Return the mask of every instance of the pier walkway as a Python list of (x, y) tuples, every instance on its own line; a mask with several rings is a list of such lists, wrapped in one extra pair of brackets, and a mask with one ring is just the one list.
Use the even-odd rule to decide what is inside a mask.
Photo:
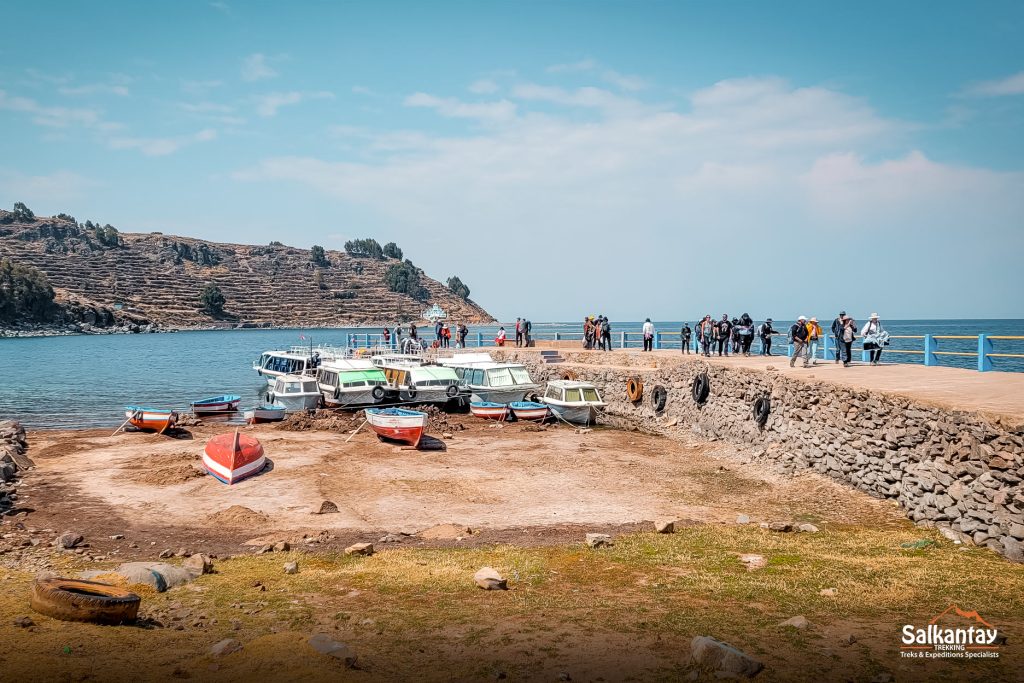
[[(1011, 424), (1024, 427), (1024, 373), (998, 372), (981, 373), (971, 370), (946, 367), (931, 367), (898, 363), (885, 363), (875, 366), (856, 361), (848, 368), (830, 361), (821, 361), (809, 368), (803, 368), (799, 359), (793, 369), (789, 365), (789, 358), (778, 355), (768, 357), (756, 355), (703, 358), (696, 354), (685, 355), (676, 350), (659, 350), (644, 352), (637, 349), (616, 349), (605, 352), (562, 347), (558, 350), (566, 360), (564, 365), (571, 366), (576, 361), (625, 368), (636, 367), (643, 356), (651, 357), (651, 367), (655, 361), (680, 360), (707, 361), (728, 366), (763, 371), (772, 366), (781, 374), (810, 380), (832, 382), (840, 385), (905, 396), (930, 405), (980, 413), (1009, 420)], [(548, 346), (539, 343), (536, 349), (512, 349), (518, 351), (539, 351)]]

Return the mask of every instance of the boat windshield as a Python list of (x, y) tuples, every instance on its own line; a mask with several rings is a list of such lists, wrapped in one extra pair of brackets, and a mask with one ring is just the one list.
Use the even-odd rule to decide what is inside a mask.
[(531, 379), (527, 370), (523, 367), (511, 367), (509, 370), (515, 383), (518, 384), (531, 384)]
[(496, 368), (487, 371), (489, 382), (489, 386), (494, 387), (499, 387), (510, 386), (515, 383), (511, 373), (508, 368)]
[(596, 389), (594, 388), (583, 388), (583, 399), (588, 402), (600, 402), (600, 399)]
[(304, 381), (302, 384), (302, 389), (304, 393), (314, 393), (318, 392), (318, 387), (316, 381)]
[(549, 386), (544, 397), (559, 400), (562, 398), (560, 389), (553, 386)]
[(565, 389), (565, 402), (580, 402), (581, 396), (580, 389)]

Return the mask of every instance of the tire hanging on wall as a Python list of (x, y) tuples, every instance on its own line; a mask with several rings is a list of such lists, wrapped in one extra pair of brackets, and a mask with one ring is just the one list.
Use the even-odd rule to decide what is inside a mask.
[(668, 396), (666, 388), (660, 385), (656, 385), (651, 392), (652, 406), (655, 412), (659, 413), (665, 409)]
[(564, 380), (574, 381), (578, 379), (578, 376), (576, 372), (572, 370), (563, 370), (561, 377)]
[(643, 398), (643, 383), (641, 379), (637, 377), (631, 377), (627, 382), (627, 396), (630, 402), (637, 403)]
[(770, 414), (771, 409), (770, 398), (767, 396), (763, 396), (755, 399), (753, 406), (753, 416), (756, 423), (762, 428), (766, 423)]
[(710, 393), (710, 381), (706, 372), (702, 372), (694, 378), (692, 386), (692, 396), (694, 401), (699, 405), (706, 403)]

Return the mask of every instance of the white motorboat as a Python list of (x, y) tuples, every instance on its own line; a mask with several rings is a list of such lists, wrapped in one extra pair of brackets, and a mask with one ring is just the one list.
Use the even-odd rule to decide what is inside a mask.
[(453, 369), (441, 366), (403, 363), (394, 363), (383, 366), (383, 371), (388, 383), (388, 395), (391, 399), (412, 403), (445, 403), (460, 396), (459, 378)]
[(469, 391), (471, 401), (497, 403), (504, 404), (523, 401), (540, 388), (531, 378), (525, 365), (512, 363), (497, 363), (492, 361), (478, 362), (469, 362), (463, 361), (457, 365), (446, 359), (443, 364), (454, 369), (464, 387)]
[(388, 383), (384, 372), (368, 359), (339, 359), (323, 363), (317, 370), (317, 381), (326, 406), (336, 408), (372, 405), (380, 402), (385, 396)]
[(289, 412), (295, 412), (314, 409), (320, 406), (322, 396), (316, 377), (293, 375), (282, 375), (276, 378), (272, 391), (267, 396), (273, 405), (283, 407)]
[(319, 352), (306, 348), (299, 347), (288, 350), (272, 351), (263, 352), (258, 360), (254, 361), (252, 366), (255, 371), (266, 379), (269, 386), (273, 387), (277, 378), (284, 375), (310, 375), (315, 374), (316, 369), (322, 361), (327, 360)]
[(571, 380), (556, 380), (548, 383), (544, 395), (541, 399), (551, 410), (555, 414), (562, 419), (571, 423), (588, 425), (596, 423), (597, 414), (606, 404), (602, 400), (595, 386), (589, 383)]

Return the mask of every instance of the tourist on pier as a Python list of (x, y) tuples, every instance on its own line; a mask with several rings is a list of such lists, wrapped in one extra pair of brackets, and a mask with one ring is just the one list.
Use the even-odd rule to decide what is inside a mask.
[(382, 331), (382, 342), (385, 347), (390, 347), (390, 339), (391, 337), (389, 329), (386, 326)]
[(463, 323), (459, 323), (457, 327), (458, 343), (462, 348), (466, 348), (466, 338), (468, 334), (468, 329)]
[(757, 332), (761, 342), (761, 348), (760, 355), (765, 356), (772, 356), (771, 352), (772, 336), (775, 332), (772, 326), (773, 321), (771, 318), (767, 318), (765, 322), (760, 325)]
[(740, 334), (741, 350), (744, 356), (749, 356), (754, 334), (754, 322), (748, 313), (744, 313), (740, 318)]
[(601, 338), (601, 348), (606, 351), (610, 351), (612, 347), (611, 338), (611, 326), (608, 318), (602, 315)]
[(503, 347), (506, 340), (506, 334), (505, 327), (501, 326), (495, 339), (496, 346)]
[(870, 351), (870, 365), (877, 365), (880, 359), (884, 345), (888, 344), (888, 334), (883, 328), (877, 313), (872, 313), (869, 320), (861, 331), (861, 335), (864, 339), (864, 350)]
[(441, 346), (444, 348), (450, 348), (451, 332), (449, 325), (445, 322), (441, 328), (441, 337), (440, 335)]
[(737, 356), (740, 352), (739, 325), (739, 320), (734, 317), (731, 321), (732, 326), (730, 335), (730, 339), (732, 348), (732, 353)]
[(523, 342), (524, 346), (529, 347), (531, 346), (532, 338), (532, 323), (529, 319), (523, 318), (522, 328), (523, 336)]
[(681, 345), (681, 353), (686, 354), (690, 354), (690, 345), (692, 337), (692, 331), (688, 323), (684, 323), (680, 331)]
[(522, 331), (522, 319), (517, 316), (515, 327), (515, 342), (517, 347), (521, 347), (523, 338)]
[(717, 327), (712, 320), (710, 315), (706, 315), (699, 325), (698, 330), (698, 335), (702, 350), (703, 357), (711, 357), (712, 345), (716, 332)]
[(594, 319), (594, 348), (601, 351), (601, 347), (603, 335), (603, 320), (601, 315)]
[(394, 348), (401, 348), (402, 344), (402, 339), (403, 331), (400, 323), (399, 325), (396, 326), (394, 333)]
[(416, 325), (414, 323), (410, 323), (409, 328), (409, 337), (413, 340), (418, 343), (419, 341), (418, 333)]
[(655, 333), (655, 329), (653, 324), (648, 317), (642, 327), (643, 343), (643, 351), (653, 351), (653, 342)]
[(816, 317), (811, 317), (807, 324), (808, 334), (808, 342), (806, 354), (812, 365), (816, 365), (819, 341), (822, 334), (822, 329), (818, 323)]
[[(790, 329), (790, 339), (793, 346), (793, 352), (790, 361), (790, 367), (794, 367), (795, 362), (798, 357), (802, 356), (807, 345), (809, 334), (807, 326), (807, 318), (801, 315)], [(808, 367), (808, 359), (804, 357), (803, 367)]]
[(721, 320), (716, 324), (717, 338), (717, 349), (719, 358), (723, 355), (723, 349), (727, 358), (729, 355), (729, 345), (732, 329), (732, 325), (729, 320), (727, 314), (723, 314)]
[(837, 355), (841, 356), (844, 367), (849, 367), (852, 355), (852, 344), (856, 338), (856, 333), (857, 329), (855, 321), (852, 317), (844, 315), (840, 332), (841, 346), (838, 348), (842, 351)]
[(836, 354), (835, 357), (835, 363), (839, 363), (841, 359), (839, 351), (842, 347), (844, 331), (847, 315), (843, 309), (832, 323), (830, 330), (835, 341)]

